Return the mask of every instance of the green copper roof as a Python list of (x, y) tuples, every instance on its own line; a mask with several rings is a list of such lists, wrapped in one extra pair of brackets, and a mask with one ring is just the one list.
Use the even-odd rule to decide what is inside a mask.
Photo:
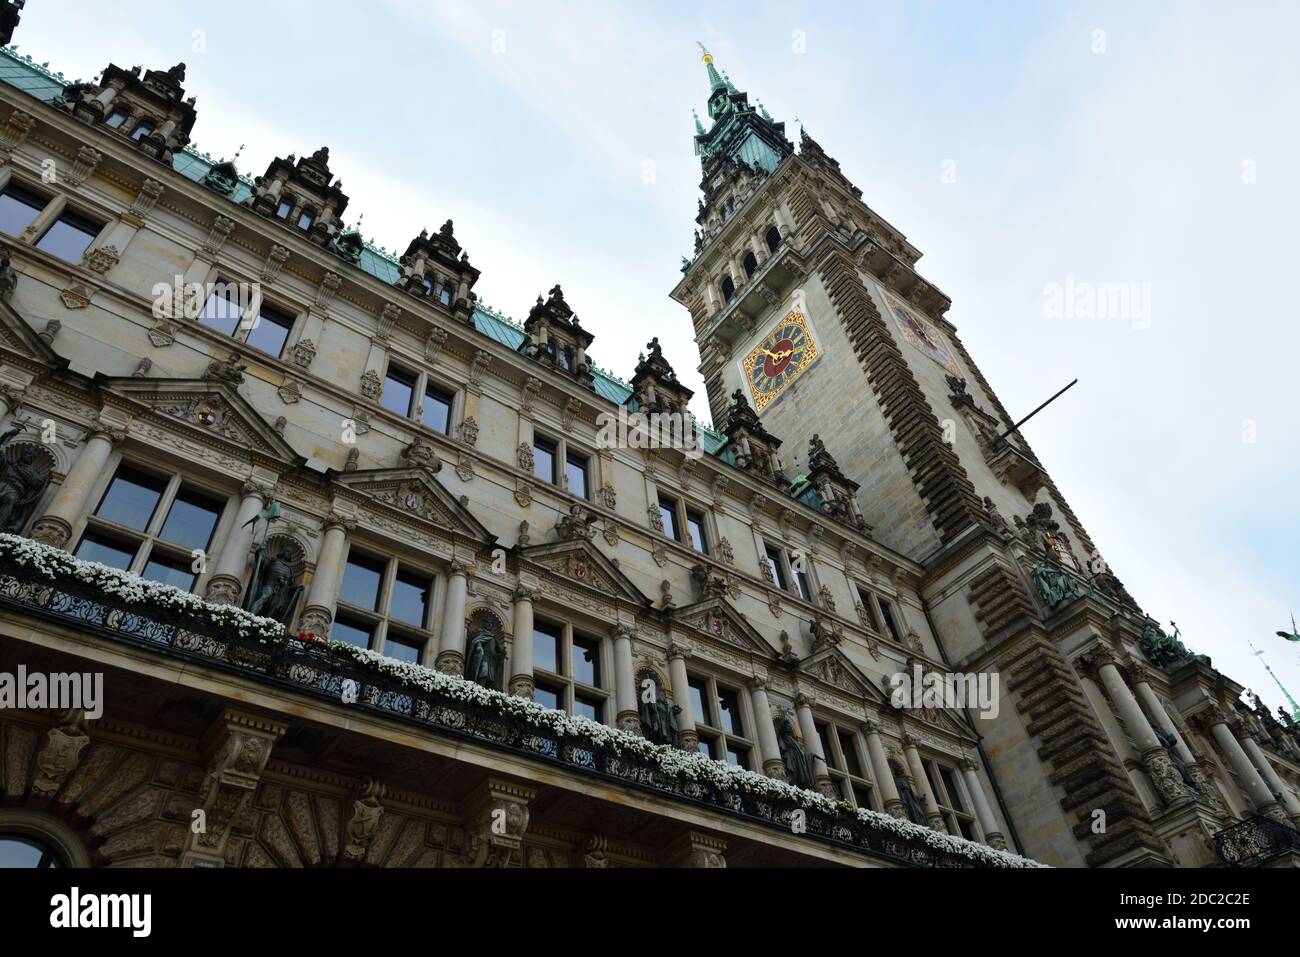
[(45, 102), (49, 102), (61, 95), (66, 85), (75, 82), (66, 78), (60, 73), (51, 72), (48, 68), (48, 64), (38, 64), (29, 56), (19, 55), (17, 46), (0, 48), (0, 81), (17, 88)]

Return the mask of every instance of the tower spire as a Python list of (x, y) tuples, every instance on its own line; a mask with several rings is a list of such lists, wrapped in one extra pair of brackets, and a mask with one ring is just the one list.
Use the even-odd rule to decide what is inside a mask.
[(1263, 657), (1264, 651), (1257, 649), (1248, 639), (1248, 644), (1255, 656), (1259, 657), (1261, 664), (1273, 679), (1292, 708), (1292, 719), (1300, 724), (1300, 707)]
[(701, 42), (697, 41), (697, 44), (700, 48), (702, 52), (702, 61), (706, 66), (707, 73), (710, 83), (711, 92), (721, 89), (726, 89), (727, 85), (714, 65), (714, 59), (712, 55), (704, 46)]

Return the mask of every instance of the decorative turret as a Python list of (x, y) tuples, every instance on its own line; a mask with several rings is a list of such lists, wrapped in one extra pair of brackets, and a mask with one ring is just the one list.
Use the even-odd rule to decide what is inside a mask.
[(727, 411), (726, 422), (723, 432), (727, 438), (727, 442), (720, 451), (723, 458), (733, 462), (736, 466), (788, 490), (789, 483), (781, 468), (777, 453), (782, 441), (769, 433), (762, 425), (742, 390), (738, 389), (732, 394), (732, 404)]
[(287, 228), (294, 229), (319, 246), (329, 246), (339, 229), (338, 219), (347, 207), (348, 198), (342, 191), (341, 182), (334, 180), (329, 167), (329, 149), (323, 146), (309, 157), (297, 160), (294, 155), (273, 160), (264, 175), (255, 179), (255, 194), (246, 202), (255, 212), (281, 222)]
[(580, 326), (578, 318), (565, 300), (560, 286), (556, 285), (550, 290), (546, 301), (539, 295), (524, 324), (526, 339), (518, 346), (521, 353), (547, 365), (557, 372), (568, 375), (594, 390), (594, 378), (586, 351), (595, 337)]
[(0, 46), (10, 45), (15, 30), (19, 22), (21, 12), (27, 0), (5, 0), (0, 3)]
[(861, 513), (856, 496), (860, 485), (844, 476), (818, 435), (814, 434), (810, 442), (808, 480), (816, 491), (821, 503), (822, 512), (839, 521), (866, 530), (870, 529)]
[(462, 322), (471, 323), (475, 294), (471, 291), (480, 274), (478, 270), (473, 268), (454, 236), (452, 220), (448, 220), (432, 238), (425, 229), (411, 242), (399, 262), (404, 272), (394, 285), (408, 294), (439, 303), (447, 308)]
[(637, 403), (637, 412), (685, 413), (694, 393), (679, 382), (672, 367), (664, 357), (657, 336), (646, 345), (650, 355), (641, 354), (631, 382), (633, 391), (631, 396)]
[(184, 98), (185, 64), (180, 63), (166, 71), (144, 71), (138, 65), (128, 71), (111, 64), (105, 68), (98, 83), (75, 84), (66, 88), (58, 104), (84, 122), (103, 125), (135, 142), (142, 152), (170, 167), (174, 153), (187, 146), (196, 118), (195, 97)]

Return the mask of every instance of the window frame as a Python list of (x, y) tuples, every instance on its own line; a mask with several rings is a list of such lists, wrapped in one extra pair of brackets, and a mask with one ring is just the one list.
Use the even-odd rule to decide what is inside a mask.
[[(772, 544), (763, 537), (764, 559), (775, 574), (775, 579), (772, 584), (777, 588), (809, 604), (815, 604), (814, 597), (817, 593), (817, 582), (805, 555), (805, 570), (797, 571), (790, 559), (790, 551), (786, 547)], [(773, 562), (773, 552), (779, 557)]]
[[(665, 511), (671, 518), (673, 527), (671, 533), (665, 523), (664, 536), (682, 545), (703, 556), (711, 555), (715, 537), (709, 523), (708, 516), (711, 510), (690, 504), (683, 496), (657, 490), (658, 506), (662, 517)], [(691, 532), (692, 517), (697, 519), (701, 537), (701, 547), (697, 547)]]
[[(598, 464), (600, 458), (580, 445), (572, 443), (567, 438), (535, 429), (531, 444), (534, 457), (533, 477), (580, 501), (591, 502), (599, 485)], [(571, 460), (576, 460), (584, 463), (586, 482), (585, 494), (580, 495), (570, 487), (568, 471)], [(537, 451), (544, 444), (552, 458), (551, 478), (547, 479), (539, 470)]]
[[(133, 551), (125, 570), (142, 576), (150, 561), (156, 557), (192, 566), (195, 549), (162, 538), (162, 531), (183, 490), (211, 499), (218, 508), (206, 548), (201, 549), (205, 558), (203, 571), (195, 573), (189, 591), (196, 594), (207, 579), (212, 560), (219, 549), (213, 546), (227, 538), (226, 527), (233, 516), (235, 507), (230, 494), (185, 474), (152, 467), (127, 458), (120, 458), (98, 491), (94, 506), (85, 515), (72, 552), (75, 556), (88, 536), (99, 536)], [(143, 527), (138, 529), (97, 514), (104, 505), (115, 481), (124, 470), (161, 481), (163, 486)]]
[[(738, 765), (753, 771), (762, 771), (760, 754), (757, 737), (748, 737), (745, 732), (756, 729), (750, 698), (740, 683), (732, 684), (709, 673), (690, 670), (687, 675), (688, 687), (694, 688), (703, 683), (701, 697), (712, 714), (692, 714), (698, 738), (700, 753), (723, 763), (731, 763), (728, 759), (730, 752), (737, 750), (745, 755), (746, 763)], [(721, 695), (724, 691), (735, 696), (741, 733), (728, 732), (723, 728)], [(696, 710), (692, 694), (692, 711)]]
[[(373, 546), (366, 541), (350, 545), (340, 574), (338, 595), (335, 603), (334, 622), (343, 618), (350, 627), (358, 627), (357, 623), (363, 624), (370, 634), (368, 648), (384, 656), (389, 642), (418, 648), (416, 664), (428, 664), (436, 633), (439, 605), (445, 586), (445, 577), (443, 573), (393, 555), (382, 556), (383, 546)], [(429, 590), (424, 625), (418, 626), (394, 615), (393, 602), (398, 579), (404, 571), (428, 582)], [(341, 591), (347, 566), (356, 558), (358, 565), (367, 562), (381, 569), (374, 608), (368, 608), (346, 601)]]
[[(66, 263), (78, 264), (93, 247), (106, 228), (107, 222), (89, 213), (83, 212), (81, 208), (71, 203), (66, 203), (42, 228), (39, 236), (34, 237), (31, 243), (33, 247)], [(60, 223), (77, 230), (83, 235), (90, 235), (86, 245), (74, 259), (70, 259), (42, 245)], [(92, 233), (87, 227), (97, 223)]]
[[(922, 755), (922, 763), (927, 775), (926, 785), (931, 789), (936, 804), (950, 834), (983, 843), (985, 839), (977, 817), (972, 809), (974, 805), (967, 791), (965, 782), (959, 766), (949, 763), (945, 759)], [(958, 792), (955, 800), (949, 789), (949, 776)], [(961, 827), (962, 822), (969, 826), (969, 833)]]
[[(819, 743), (828, 773), (843, 799), (857, 806), (880, 811), (884, 810), (878, 787), (874, 779), (865, 740), (859, 732), (844, 725), (831, 718), (825, 719), (817, 718), (814, 722), (818, 732)], [(853, 749), (852, 754), (860, 773), (854, 773), (845, 759), (843, 736), (848, 736)]]
[[(32, 199), (41, 201), (34, 214), (17, 233), (9, 233), (0, 231), (0, 235), (10, 236), (16, 241), (37, 221), (53, 200), (53, 197), (31, 186), (21, 178), (11, 176), (0, 190), (0, 196), (7, 194), (11, 189), (26, 195)], [(25, 200), (16, 200), (31, 208)]]
[[(585, 628), (559, 616), (542, 613), (535, 615), (533, 629), (527, 640), (535, 642), (539, 624), (556, 630), (556, 664), (560, 672), (539, 667), (534, 656), (533, 678), (535, 686), (555, 695), (560, 709), (571, 715), (577, 715), (577, 703), (580, 697), (596, 703), (597, 721), (611, 727), (615, 722), (611, 648), (607, 641)], [(580, 681), (576, 678), (573, 654), (584, 644), (590, 646), (596, 653), (595, 686)]]

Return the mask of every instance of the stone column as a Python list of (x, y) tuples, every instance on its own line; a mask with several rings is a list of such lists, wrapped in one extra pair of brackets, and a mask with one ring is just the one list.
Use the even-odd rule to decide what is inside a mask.
[(637, 734), (642, 732), (639, 716), (633, 661), (632, 633), (624, 624), (618, 624), (609, 629), (614, 648), (616, 726), (622, 730)]
[(348, 548), (348, 536), (355, 527), (355, 522), (336, 512), (331, 512), (325, 520), (323, 527), (323, 539), (303, 612), (299, 619), (299, 629), (327, 638), (333, 620), (339, 585)]
[(467, 596), (467, 566), (454, 558), (447, 566), (448, 584), (435, 666), (438, 671), (459, 676), (463, 675), (466, 632), (465, 615)]
[(1221, 799), (1219, 789), (1205, 763), (1193, 752), (1153, 689), (1144, 671), (1135, 681), (1134, 686), (1138, 699), (1154, 726), (1173, 741), (1175, 752), (1185, 765), (1195, 787), (1200, 793), (1199, 802), (1207, 807), (1210, 812), (1219, 816), (1227, 816), (1228, 812)]
[(83, 515), (92, 489), (104, 470), (114, 448), (126, 439), (126, 429), (97, 418), (87, 435), (81, 450), (46, 512), (33, 524), (31, 538), (37, 542), (63, 549), (70, 539), (73, 526)]
[(876, 784), (880, 791), (882, 802), (885, 812), (899, 819), (907, 819), (907, 813), (899, 794), (880, 734), (881, 726), (873, 719), (869, 719), (860, 726), (866, 739), (869, 757)]
[(679, 730), (678, 737), (678, 745), (683, 750), (691, 752), (697, 751), (699, 741), (685, 661), (693, 654), (693, 647), (685, 640), (675, 637), (670, 640), (667, 650), (670, 680), (674, 703), (680, 710), (677, 716)]
[(821, 747), (812, 710), (815, 698), (809, 691), (799, 691), (794, 698), (797, 718), (806, 749), (813, 757), (814, 789), (826, 796), (835, 799), (839, 798), (830, 777), (825, 760), (825, 756), (821, 754)]
[(967, 789), (974, 804), (977, 818), (984, 833), (985, 843), (997, 850), (1007, 850), (1007, 844), (1004, 836), (998, 829), (998, 825), (986, 796), (978, 775), (978, 765), (969, 758), (964, 758), (960, 766)]
[(532, 700), (534, 693), (533, 635), (534, 625), (533, 603), (536, 592), (520, 583), (513, 593), (513, 633), (511, 667), (511, 675), (508, 688), (510, 694)]
[(1138, 749), (1140, 759), (1166, 806), (1171, 807), (1192, 802), (1192, 796), (1157, 736), (1119, 670), (1117, 662), (1108, 649), (1100, 648), (1091, 653), (1091, 662), (1095, 667), (1109, 699)]
[(759, 673), (750, 677), (748, 684), (756, 729), (756, 736), (759, 746), (762, 770), (767, 776), (780, 780), (787, 780), (783, 762), (775, 730), (770, 704), (766, 691), (768, 678), (767, 673)]
[(257, 529), (255, 519), (273, 497), (273, 489), (249, 480), (241, 489), (243, 496), (231, 530), (217, 559), (216, 567), (206, 586), (205, 599), (216, 603), (234, 605), (239, 603), (243, 588), (243, 574), (249, 562), (251, 549)]
[(1263, 750), (1252, 736), (1246, 735), (1242, 742), (1245, 750), (1273, 794), (1280, 796), (1285, 810), (1293, 823), (1300, 824), (1300, 802), (1280, 778)]
[(1220, 749), (1227, 758), (1237, 776), (1253, 802), (1258, 814), (1272, 818), (1284, 824), (1290, 824), (1284, 809), (1274, 797), (1263, 778), (1253, 764), (1229, 725), (1230, 717), (1224, 709), (1216, 706), (1206, 714), (1204, 719)]
[(918, 750), (918, 740), (909, 733), (905, 733), (902, 739), (905, 757), (913, 780), (913, 786), (922, 795), (928, 824), (933, 830), (948, 833), (944, 818), (939, 808)]

